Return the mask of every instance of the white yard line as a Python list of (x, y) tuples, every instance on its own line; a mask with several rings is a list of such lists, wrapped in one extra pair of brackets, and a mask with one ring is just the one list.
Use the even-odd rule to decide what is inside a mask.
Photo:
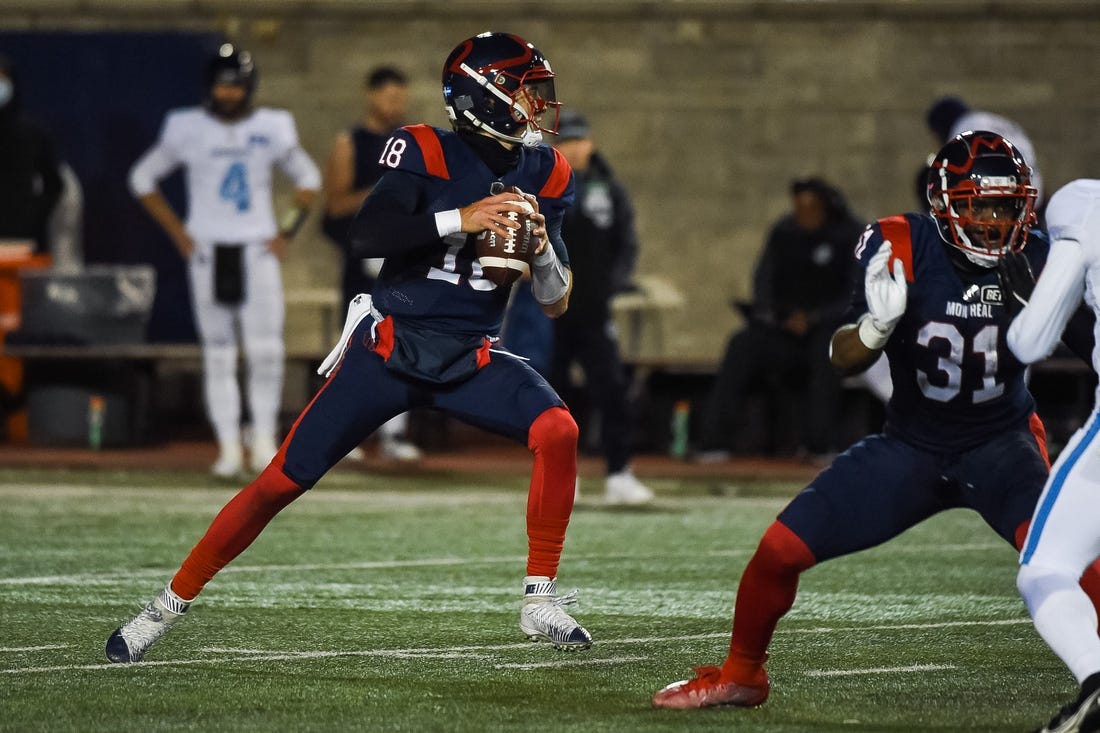
[[(208, 648), (201, 651), (213, 655), (202, 658), (149, 661), (134, 665), (108, 663), (63, 665), (0, 669), (0, 674), (17, 675), (75, 671), (116, 670), (139, 670), (163, 666), (183, 666), (205, 664), (222, 664), (240, 661), (297, 661), (336, 658), (367, 658), (371, 657), (428, 659), (475, 658), (491, 658), (494, 653), (533, 649), (531, 641), (496, 645), (477, 645), (434, 648), (408, 648), (365, 650), (310, 651), (292, 652), (271, 650)], [(888, 630), (906, 630), (956, 627), (995, 626), (1030, 623), (1030, 619), (1007, 619), (1008, 620), (939, 622), (923, 624), (863, 625), (856, 629), (850, 627), (780, 630), (776, 633), (812, 633)], [(661, 637), (638, 637), (597, 641), (597, 647), (615, 647), (623, 645), (648, 644), (728, 638), (728, 632)], [(617, 663), (614, 658), (593, 658), (581, 657), (576, 661), (593, 664), (602, 663)], [(878, 671), (834, 671), (826, 670), (817, 676), (833, 674), (874, 674)], [(546, 663), (532, 663), (508, 668), (533, 669), (551, 665)], [(553, 665), (573, 664), (572, 660), (555, 660)], [(637, 661), (646, 657), (637, 657), (629, 661)], [(896, 671), (907, 671), (901, 667)]]
[(824, 627), (780, 630), (776, 633), (806, 634), (815, 633), (827, 633), (839, 631), (917, 630), (979, 626), (995, 626), (1024, 625), (1033, 623), (1030, 618), (1021, 618), (1017, 619), (1004, 619), (980, 621), (957, 621), (935, 622), (916, 624), (899, 624), (863, 625), (848, 627)]
[(888, 667), (842, 670), (810, 670), (803, 673), (806, 677), (824, 677), (868, 675), (949, 670), (957, 669), (956, 665), (946, 664), (918, 664), (904, 667)]
[(48, 645), (44, 646), (12, 647), (0, 647), (0, 653), (15, 653), (63, 649), (68, 647), (68, 645)]
[(578, 666), (609, 665), (648, 660), (648, 656), (621, 656), (623, 657), (600, 658), (590, 658), (580, 657), (569, 659), (545, 662), (525, 663), (507, 663), (494, 665), (494, 669), (507, 669), (526, 670)]
[[(396, 569), (410, 567), (450, 567), (464, 565), (524, 563), (525, 556), (510, 556), (471, 558), (449, 557), (349, 562), (343, 563), (315, 563), (264, 565), (229, 565), (221, 570), (219, 574), (232, 573)], [(0, 578), (0, 586), (35, 585), (86, 585), (91, 583), (143, 577), (164, 578), (173, 575), (177, 568), (146, 568), (109, 572), (61, 575)], [(905, 549), (916, 551), (938, 550), (964, 552), (994, 549), (1001, 544), (977, 544), (942, 545), (931, 547), (921, 546)], [(616, 555), (580, 556), (570, 557), (573, 562), (625, 559), (645, 559), (636, 553)], [(751, 549), (730, 549), (703, 553), (707, 557), (737, 557), (751, 554)], [(667, 559), (667, 555), (659, 555), (659, 559)]]

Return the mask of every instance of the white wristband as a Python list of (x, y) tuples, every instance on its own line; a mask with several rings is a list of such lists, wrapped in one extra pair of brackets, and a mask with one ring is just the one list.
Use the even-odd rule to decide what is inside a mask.
[(460, 232), (462, 224), (461, 219), (461, 215), (458, 209), (452, 209), (435, 213), (435, 220), (438, 234), (441, 238), (451, 234)]
[(884, 332), (875, 324), (872, 316), (868, 312), (859, 319), (858, 335), (861, 342), (868, 348), (874, 350), (881, 350), (888, 341), (893, 329)]

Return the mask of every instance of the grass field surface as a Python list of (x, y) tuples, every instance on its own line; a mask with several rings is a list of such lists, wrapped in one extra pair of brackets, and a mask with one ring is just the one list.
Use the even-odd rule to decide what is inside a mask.
[(1033, 630), (1014, 587), (1015, 555), (971, 512), (950, 511), (873, 551), (832, 561), (805, 573), (794, 609), (781, 623), (771, 648), (772, 697), (758, 710), (654, 711), (648, 701), (655, 690), (725, 656), (736, 581), (762, 532), (799, 485), (765, 481), (655, 481), (657, 507), (613, 511), (582, 500), (574, 514), (559, 575), (559, 590), (582, 589), (574, 614), (597, 640), (590, 651), (568, 654), (526, 641), (517, 626), (523, 568), (525, 480), (506, 477), (488, 483), (470, 475), (378, 476), (335, 472), (276, 519), (254, 545), (213, 581), (189, 613), (138, 665), (107, 665), (102, 650), (108, 634), (160, 590), (235, 487), (214, 486), (199, 473), (4, 470), (0, 480), (0, 731), (630, 731), (1024, 731), (1037, 727), (1076, 691), (1074, 681)]

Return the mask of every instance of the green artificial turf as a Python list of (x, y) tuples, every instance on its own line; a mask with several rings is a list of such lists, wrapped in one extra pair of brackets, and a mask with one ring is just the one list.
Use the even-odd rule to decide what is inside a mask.
[(659, 504), (642, 510), (611, 510), (583, 500), (574, 514), (559, 575), (560, 591), (581, 588), (575, 614), (597, 639), (591, 651), (568, 654), (526, 641), (517, 626), (524, 554), (525, 481), (504, 476), (487, 484), (472, 476), (375, 476), (336, 472), (280, 515), (254, 544), (211, 583), (188, 615), (137, 665), (107, 665), (102, 652), (107, 635), (161, 589), (235, 487), (212, 484), (201, 474), (2, 470), (0, 479), (0, 731), (627, 731), (1025, 731), (1042, 723), (1075, 692), (1072, 678), (1034, 632), (1014, 588), (1015, 556), (973, 513), (950, 511), (873, 551), (832, 561), (805, 573), (794, 609), (781, 623), (771, 648), (772, 697), (758, 710), (655, 711), (648, 702), (655, 690), (725, 656), (736, 583), (762, 532), (799, 485), (773, 482), (658, 481)]

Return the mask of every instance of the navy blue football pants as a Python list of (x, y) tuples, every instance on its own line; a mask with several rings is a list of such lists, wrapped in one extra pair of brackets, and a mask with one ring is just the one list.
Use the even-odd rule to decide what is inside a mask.
[(470, 424), (527, 444), (528, 430), (537, 417), (549, 408), (564, 406), (562, 401), (544, 378), (522, 360), (506, 354), (492, 353), (490, 362), (469, 379), (454, 385), (433, 385), (398, 375), (388, 369), (383, 358), (369, 347), (371, 322), (368, 317), (352, 334), (348, 349), (338, 367), (300, 416), (284, 443), (285, 457), (283, 472), (300, 487), (310, 488), (354, 447), (389, 419), (412, 408), (425, 407), (440, 410)]
[(841, 454), (779, 514), (778, 519), (805, 542), (818, 562), (877, 546), (944, 509), (967, 507), (976, 511), (1003, 538), (1016, 548), (1020, 526), (1029, 521), (1048, 474), (1044, 439), (1033, 434), (1028, 424), (992, 436), (987, 442), (967, 450), (938, 452), (922, 449), (894, 436), (879, 434), (863, 439)]

